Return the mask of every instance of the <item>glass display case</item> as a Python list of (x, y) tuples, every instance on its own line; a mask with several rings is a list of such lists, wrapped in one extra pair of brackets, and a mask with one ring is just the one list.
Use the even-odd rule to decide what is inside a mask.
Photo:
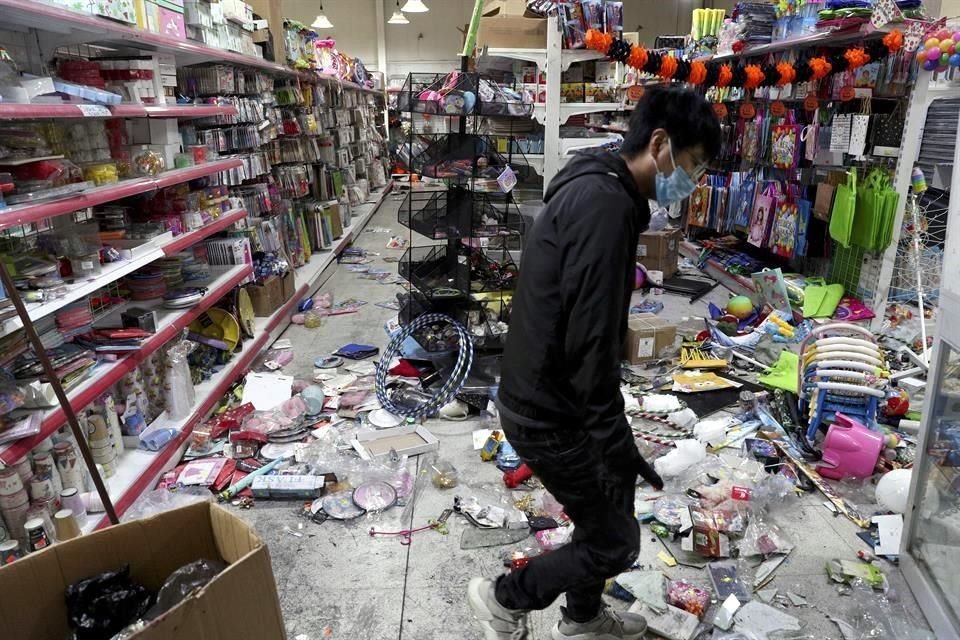
[(960, 272), (960, 197), (960, 145), (957, 145), (952, 181), (941, 286), (933, 354), (928, 373), (925, 402), (914, 470), (911, 480), (909, 505), (902, 544), (901, 565), (904, 575), (938, 638), (960, 638), (960, 278), (948, 277)]

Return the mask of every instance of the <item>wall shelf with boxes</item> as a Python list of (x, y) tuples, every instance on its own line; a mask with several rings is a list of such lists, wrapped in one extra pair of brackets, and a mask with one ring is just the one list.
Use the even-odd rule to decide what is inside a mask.
[[(632, 108), (621, 88), (622, 65), (607, 60), (604, 55), (593, 50), (566, 48), (565, 37), (555, 16), (538, 21), (546, 25), (543, 41), (544, 48), (512, 48), (488, 46), (481, 48), (478, 63), (479, 68), (486, 69), (501, 65), (499, 60), (513, 60), (531, 63), (537, 66), (521, 67), (518, 76), (525, 91), (534, 96), (533, 116), (544, 128), (544, 152), (541, 157), (523, 159), (543, 177), (544, 190), (574, 150), (607, 144), (619, 144), (620, 138), (616, 131), (600, 137), (563, 138), (561, 128), (577, 117), (591, 114), (628, 113)], [(595, 76), (596, 82), (584, 82), (582, 63), (596, 63), (604, 65), (599, 78)], [(535, 19), (508, 16), (509, 20), (520, 19), (530, 21)], [(484, 42), (482, 28), (479, 43)], [(488, 18), (495, 22), (498, 18)]]
[[(7, 399), (0, 414), (0, 468), (15, 468), (29, 497), (22, 510), (52, 509), (60, 503), (51, 475), (37, 476), (32, 460), (55, 445), (84, 470), (77, 486), (91, 511), (84, 532), (111, 523), (110, 509), (122, 514), (183, 456), (195, 423), (206, 418), (259, 354), (285, 329), (298, 301), (321, 284), (324, 270), (343, 252), (389, 192), (383, 126), (385, 95), (369, 77), (330, 76), (264, 60), (261, 48), (223, 51), (224, 42), (194, 43), (178, 30), (154, 33), (149, 18), (138, 27), (139, 9), (173, 11), (172, 25), (183, 24), (183, 13), (211, 3), (170, 0), (132, 0), (135, 17), (94, 15), (48, 4), (0, 0), (0, 14), (19, 31), (0, 31), (0, 47), (10, 38), (12, 57), (0, 63), (34, 74), (0, 86), (0, 271), (0, 395)], [(0, 510), (0, 538), (23, 535), (20, 505), (13, 511)], [(264, 27), (232, 14), (245, 39)], [(250, 11), (243, 2), (219, 2), (219, 10)]]

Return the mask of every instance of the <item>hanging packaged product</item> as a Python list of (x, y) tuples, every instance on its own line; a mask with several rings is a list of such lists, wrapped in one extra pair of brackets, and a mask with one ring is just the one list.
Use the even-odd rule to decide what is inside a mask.
[(774, 167), (780, 169), (794, 169), (798, 163), (801, 132), (801, 126), (793, 123), (793, 111), (788, 114), (786, 124), (772, 126), (771, 155), (771, 162)]
[(857, 203), (857, 181), (856, 168), (850, 168), (847, 173), (847, 183), (837, 186), (832, 209), (829, 227), (830, 237), (845, 248), (849, 248)]
[(776, 216), (771, 226), (769, 245), (772, 253), (785, 258), (792, 258), (795, 254), (798, 228), (799, 212), (797, 201), (797, 191), (795, 185), (791, 185), (787, 195), (778, 202), (776, 210)]
[(766, 246), (773, 220), (778, 199), (778, 193), (775, 183), (771, 180), (762, 192), (755, 197), (749, 228), (747, 242), (755, 247), (762, 248)]

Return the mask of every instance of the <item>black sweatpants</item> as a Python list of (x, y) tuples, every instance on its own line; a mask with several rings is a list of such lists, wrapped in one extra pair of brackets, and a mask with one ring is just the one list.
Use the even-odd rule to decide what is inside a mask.
[(496, 598), (505, 608), (522, 610), (538, 610), (546, 608), (562, 593), (566, 593), (567, 615), (577, 622), (587, 622), (599, 614), (605, 580), (627, 570), (638, 558), (640, 542), (639, 526), (634, 514), (634, 502), (637, 476), (635, 472), (615, 473), (602, 461), (596, 441), (582, 429), (548, 430), (524, 428), (509, 421), (501, 415), (501, 424), (509, 441), (520, 457), (535, 473), (538, 478), (563, 507), (575, 526), (572, 542), (557, 550), (532, 559), (526, 566), (500, 577), (496, 585)]

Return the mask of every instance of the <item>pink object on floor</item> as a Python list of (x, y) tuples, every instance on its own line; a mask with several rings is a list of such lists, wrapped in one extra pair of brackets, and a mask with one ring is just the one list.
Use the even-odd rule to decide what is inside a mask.
[(816, 469), (821, 476), (836, 480), (848, 477), (866, 478), (872, 476), (885, 439), (881, 433), (872, 431), (860, 422), (838, 412), (834, 423), (830, 427), (822, 445), (822, 464)]

